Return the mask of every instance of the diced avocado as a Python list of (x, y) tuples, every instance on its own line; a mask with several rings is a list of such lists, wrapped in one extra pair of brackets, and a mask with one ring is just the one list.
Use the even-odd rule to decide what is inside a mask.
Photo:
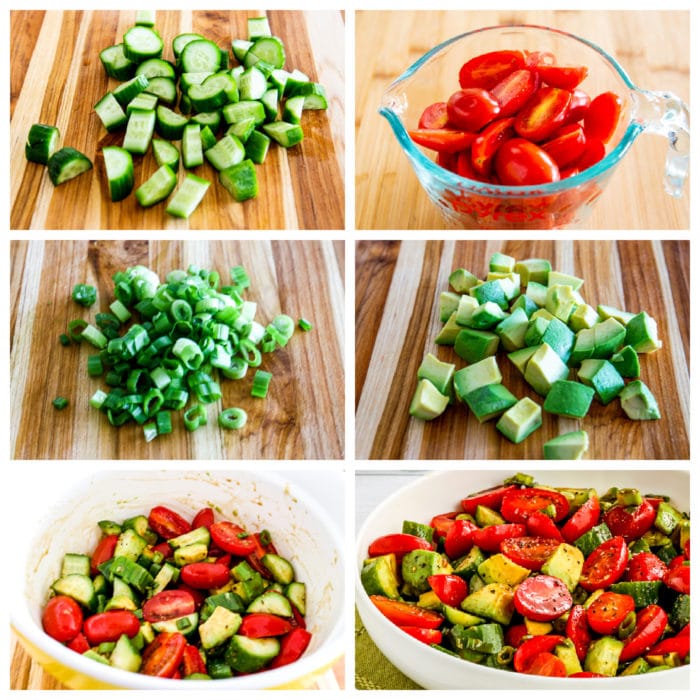
[(547, 285), (550, 287), (562, 285), (571, 287), (573, 291), (578, 291), (583, 284), (584, 280), (575, 276), (557, 271), (551, 270), (548, 275)]
[(621, 376), (628, 378), (638, 378), (640, 375), (640, 367), (639, 358), (637, 353), (632, 346), (626, 345), (611, 357), (610, 361)]
[(513, 587), (517, 585), (530, 575), (530, 570), (517, 564), (501, 553), (498, 553), (491, 556), (482, 563), (478, 568), (478, 572), (480, 576), (487, 584), (492, 583), (503, 583)]
[(595, 347), (592, 356), (594, 358), (609, 359), (623, 344), (625, 340), (625, 327), (613, 318), (609, 318), (601, 323), (597, 324), (593, 327)]
[(504, 625), (510, 624), (514, 609), (513, 599), (514, 593), (510, 586), (500, 583), (490, 583), (467, 596), (460, 605), (461, 609), (474, 615), (487, 618)]
[(566, 324), (572, 314), (577, 302), (574, 296), (572, 287), (567, 285), (552, 285), (550, 284), (547, 289), (544, 308), (561, 321)]
[(564, 642), (556, 645), (554, 649), (554, 653), (564, 664), (567, 676), (583, 671), (573, 642), (569, 638), (565, 638)]
[(548, 281), (548, 275), (551, 270), (551, 265), (550, 261), (543, 259), (533, 259), (520, 260), (515, 264), (514, 271), (520, 275), (523, 285), (527, 285), (531, 281), (542, 285), (546, 285)]
[(456, 312), (459, 304), (460, 295), (454, 292), (444, 291), (440, 294), (439, 301), (439, 318), (442, 323), (446, 322), (452, 314)]
[(476, 524), (483, 528), (487, 526), (494, 525), (505, 524), (505, 519), (495, 510), (482, 504), (476, 506), (474, 517), (476, 521)]
[(524, 375), (525, 379), (539, 395), (545, 396), (549, 391), (553, 383), (558, 380), (566, 379), (569, 372), (568, 368), (556, 352), (548, 344), (542, 344), (529, 360)]
[(551, 320), (533, 314), (530, 318), (524, 337), (525, 346), (538, 346), (542, 344), (542, 339)]
[(583, 553), (584, 557), (588, 557), (592, 551), (596, 549), (602, 543), (612, 538), (612, 534), (606, 523), (602, 522), (594, 526), (574, 541), (574, 545)]
[(190, 545), (202, 543), (209, 546), (210, 538), (209, 528), (202, 526), (177, 537), (168, 540), (168, 543), (173, 550)]
[(454, 384), (457, 395), (463, 400), (471, 392), (481, 387), (491, 384), (499, 384), (502, 380), (502, 376), (495, 356), (489, 356), (475, 363), (461, 369), (454, 374)]
[(588, 386), (594, 388), (597, 399), (605, 406), (620, 394), (625, 385), (622, 377), (610, 361), (602, 359), (585, 359), (582, 362), (577, 374), (581, 382)]
[(618, 639), (608, 636), (604, 636), (593, 641), (590, 645), (584, 661), (584, 670), (606, 676), (613, 676), (617, 675), (620, 655), (624, 646), (624, 642)]
[(590, 329), (601, 320), (596, 310), (588, 304), (578, 304), (569, 317), (568, 324), (572, 331), (577, 332), (583, 329)]
[(655, 351), (662, 347), (662, 343), (658, 337), (658, 329), (656, 321), (644, 311), (642, 311), (629, 320), (626, 326), (625, 345), (629, 345), (633, 347), (637, 353), (650, 353)]
[(584, 556), (580, 549), (570, 544), (564, 543), (560, 543), (557, 548), (547, 559), (541, 568), (542, 573), (550, 575), (560, 579), (564, 582), (570, 592), (573, 592), (577, 585), (581, 575), (584, 561)]
[(252, 673), (260, 670), (280, 652), (280, 641), (275, 637), (251, 638), (240, 635), (233, 635), (226, 649), (225, 658), (233, 670), (242, 673)]
[(472, 593), (477, 591), (486, 586), (485, 581), (476, 573), (471, 576), (468, 583), (469, 593)]
[(512, 310), (510, 315), (499, 323), (496, 327), (495, 332), (500, 338), (502, 346), (506, 352), (512, 352), (525, 346), (525, 335), (527, 331), (529, 323), (528, 317), (525, 311), (521, 308), (517, 308)]
[(546, 301), (547, 285), (530, 280), (526, 285), (525, 293), (529, 297), (541, 308), (544, 308)]
[(592, 357), (595, 350), (595, 333), (594, 328), (588, 329), (584, 328), (576, 333), (576, 337), (569, 361), (570, 366), (575, 366), (579, 364), (584, 360)]
[(524, 374), (527, 364), (532, 356), (537, 350), (539, 346), (534, 346), (530, 347), (526, 347), (509, 353), (508, 358), (522, 374)]
[(621, 406), (628, 417), (633, 420), (654, 420), (660, 418), (660, 412), (655, 398), (647, 386), (640, 380), (634, 380), (623, 388), (619, 395)]
[(495, 302), (488, 301), (481, 304), (473, 311), (469, 324), (470, 327), (481, 330), (492, 330), (501, 321), (508, 317), (508, 313), (500, 308)]
[(480, 564), (486, 559), (482, 551), (478, 546), (474, 545), (469, 552), (454, 562), (453, 563), (453, 572), (466, 580), (476, 573)]
[(467, 294), (462, 294), (456, 312), (455, 322), (460, 326), (470, 326), (474, 312), (480, 307), (479, 302), (473, 297)]
[(424, 378), (419, 380), (409, 410), (409, 414), (419, 419), (427, 421), (439, 417), (446, 409), (449, 403), (449, 397), (444, 395), (427, 379)]
[(361, 582), (368, 595), (380, 594), (393, 599), (399, 599), (397, 559), (394, 553), (390, 553), (370, 559), (365, 562), (361, 571)]
[(437, 357), (429, 352), (424, 358), (418, 370), (417, 379), (428, 379), (442, 395), (448, 395), (450, 382), (452, 381), (455, 369), (455, 364), (440, 361)]
[(510, 273), (514, 271), (516, 262), (515, 258), (501, 252), (495, 252), (489, 260), (489, 271), (493, 272)]
[(654, 524), (657, 529), (667, 535), (671, 535), (682, 520), (682, 514), (669, 503), (662, 501), (657, 508), (656, 518)]
[(503, 435), (516, 444), (522, 441), (542, 425), (542, 408), (528, 397), (524, 397), (502, 414), (496, 425), (497, 428)]
[(405, 583), (418, 593), (427, 591), (430, 587), (426, 579), (430, 576), (438, 574), (447, 574), (452, 573), (452, 567), (447, 557), (438, 552), (430, 550), (414, 550), (404, 555), (401, 568), (402, 576)]
[(632, 662), (627, 666), (624, 669), (619, 675), (622, 676), (637, 675), (645, 673), (649, 671), (650, 667), (649, 663), (642, 656), (638, 657)]
[(493, 302), (503, 310), (507, 310), (508, 306), (508, 300), (503, 287), (498, 280), (492, 280), (476, 285), (469, 290), (469, 294), (477, 299), (480, 305), (488, 302)]
[(509, 303), (513, 301), (520, 293), (521, 282), (518, 274), (513, 272), (507, 273), (489, 272), (487, 276), (487, 281), (497, 280), (501, 285)]
[(609, 318), (613, 318), (623, 325), (626, 326), (631, 319), (635, 316), (635, 314), (615, 307), (599, 304), (596, 309), (602, 320)]
[(119, 535), (113, 556), (115, 557), (124, 557), (135, 562), (147, 544), (147, 541), (134, 530), (130, 528), (122, 531)]
[(449, 277), (449, 283), (456, 292), (461, 293), (469, 292), (470, 289), (481, 282), (475, 275), (463, 268), (458, 268), (451, 273)]
[(442, 610), (442, 602), (433, 590), (429, 590), (420, 594), (417, 601), (418, 606), (425, 609), (438, 610)]
[(176, 549), (173, 553), (173, 559), (176, 565), (181, 567), (187, 564), (199, 562), (205, 560), (208, 555), (208, 545), (203, 543), (195, 543)]
[(510, 309), (512, 314), (518, 308), (523, 310), (528, 318), (539, 308), (536, 303), (525, 294), (521, 294), (511, 305)]
[(458, 334), (463, 328), (456, 322), (457, 312), (455, 311), (444, 324), (434, 341), (438, 345), (454, 345)]
[(241, 615), (221, 606), (217, 606), (209, 617), (199, 627), (199, 634), (202, 646), (206, 650), (211, 649), (221, 644), (227, 640), (237, 632), (242, 621)]
[(565, 323), (556, 318), (550, 321), (541, 339), (542, 343), (546, 343), (557, 353), (564, 363), (568, 362), (571, 355), (575, 340), (575, 334), (568, 327)]
[(464, 328), (459, 331), (454, 342), (454, 348), (457, 355), (469, 363), (475, 363), (489, 356), (496, 354), (500, 341), (499, 336), (492, 332), (468, 328)]
[(554, 382), (544, 401), (543, 408), (547, 412), (567, 417), (581, 419), (587, 414), (595, 393), (592, 388), (578, 382), (562, 379)]
[(524, 622), (528, 635), (537, 636), (549, 634), (552, 630), (553, 626), (551, 622), (544, 622), (534, 621), (524, 617)]
[(453, 625), (460, 625), (463, 627), (469, 627), (483, 623), (484, 619), (454, 607), (442, 603), (441, 609), (447, 621)]
[(544, 443), (543, 447), (545, 459), (554, 460), (575, 460), (582, 459), (589, 446), (588, 433), (584, 430), (571, 431), (558, 436)]
[(517, 403), (517, 398), (502, 384), (491, 384), (479, 388), (471, 392), (464, 397), (464, 400), (480, 423), (490, 420), (500, 415), (506, 410)]

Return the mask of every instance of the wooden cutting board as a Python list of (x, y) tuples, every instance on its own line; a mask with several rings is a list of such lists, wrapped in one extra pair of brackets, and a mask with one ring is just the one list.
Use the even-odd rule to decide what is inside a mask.
[[(219, 182), (217, 173), (208, 162), (192, 171), (213, 183), (198, 208), (188, 220), (180, 220), (165, 214), (165, 203), (143, 210), (133, 196), (113, 204), (108, 195), (100, 146), (122, 142), (117, 134), (108, 135), (92, 107), (117, 81), (107, 78), (99, 58), (99, 51), (121, 41), (121, 36), (134, 22), (134, 9), (121, 11), (11, 11), (11, 228), (18, 229), (339, 229), (344, 227), (344, 20), (340, 12), (271, 11), (267, 13), (272, 32), (284, 41), (288, 68), (298, 68), (325, 86), (329, 100), (329, 110), (304, 112), (302, 120), (304, 141), (290, 150), (272, 146), (265, 163), (257, 168), (259, 196), (242, 204), (235, 202)], [(92, 171), (55, 188), (42, 165), (25, 161), (24, 146), (30, 126), (36, 122), (55, 124), (61, 132), (61, 143), (82, 150), (96, 165)], [(171, 38), (182, 32), (197, 32), (229, 49), (233, 38), (247, 38), (246, 18), (261, 12), (221, 11), (157, 11), (156, 26), (165, 42), (164, 58), (172, 60)], [(134, 158), (136, 187), (158, 168), (151, 152)]]
[[(422, 187), (387, 122), (378, 112), (383, 93), (410, 65), (437, 44), (463, 32), (494, 25), (525, 23), (554, 27), (589, 39), (618, 59), (637, 86), (649, 90), (671, 91), (688, 103), (690, 91), (690, 19), (688, 11), (596, 11), (576, 10), (503, 10), (404, 12), (361, 11), (356, 14), (356, 227), (363, 229), (447, 229), (447, 224)], [(684, 197), (676, 201), (663, 192), (663, 176), (667, 139), (643, 133), (627, 153), (582, 228), (593, 229), (687, 229), (689, 225), (690, 186), (687, 182)], [(436, 87), (434, 102), (451, 89)], [(428, 95), (425, 106), (431, 103)]]
[[(689, 459), (689, 408), (690, 312), (689, 243), (685, 241), (488, 241), (450, 241), (358, 242), (356, 252), (356, 458), (362, 459), (542, 459), (543, 443), (564, 432), (585, 428), (591, 441), (587, 459)], [(440, 328), (438, 301), (440, 293), (448, 289), (448, 275), (454, 268), (463, 267), (485, 277), (491, 255), (499, 250), (518, 259), (537, 257), (549, 259), (554, 269), (584, 278), (581, 292), (590, 305), (600, 303), (636, 312), (645, 310), (657, 320), (663, 347), (655, 353), (640, 356), (641, 378), (656, 396), (662, 416), (658, 421), (632, 421), (627, 418), (616, 400), (604, 407), (594, 400), (584, 420), (562, 418), (543, 412), (543, 426), (517, 446), (500, 435), (492, 421), (481, 425), (462, 405), (452, 406), (436, 420), (427, 423), (410, 417), (408, 411), (416, 384), (416, 373), (425, 354), (431, 352), (460, 368), (466, 365), (450, 347), (437, 347), (433, 341)], [(519, 398), (526, 395), (542, 403), (509, 360), (498, 355), (504, 384)]]
[[(344, 453), (344, 371), (343, 367), (344, 251), (342, 242), (320, 241), (235, 242), (234, 241), (12, 241), (11, 246), (11, 354), (12, 456), (17, 459), (341, 459)], [(146, 443), (140, 427), (132, 424), (116, 428), (87, 402), (103, 381), (87, 376), (86, 361), (95, 350), (85, 344), (61, 347), (58, 338), (72, 318), (92, 319), (114, 300), (112, 274), (137, 264), (147, 265), (163, 278), (169, 271), (194, 265), (219, 271), (223, 282), (228, 282), (228, 269), (241, 263), (252, 280), (245, 297), (258, 303), (256, 319), (265, 324), (284, 311), (296, 320), (303, 316), (314, 324), (311, 332), (296, 331), (286, 348), (264, 356), (261, 368), (274, 374), (266, 400), (250, 397), (253, 371), (240, 381), (222, 379), (223, 400), (208, 407), (208, 425), (190, 433), (184, 430), (181, 413), (173, 415), (173, 433)], [(241, 406), (249, 414), (246, 426), (240, 431), (224, 431), (217, 426), (217, 416), (222, 407)], [(98, 288), (98, 303), (87, 310), (70, 300), (74, 284), (89, 283)], [(60, 412), (50, 403), (58, 395), (69, 398), (70, 406)]]

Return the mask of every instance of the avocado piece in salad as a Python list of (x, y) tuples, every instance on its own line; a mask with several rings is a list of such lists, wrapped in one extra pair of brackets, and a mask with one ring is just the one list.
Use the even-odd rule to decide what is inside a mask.
[(402, 577), (405, 584), (418, 593), (426, 592), (430, 587), (427, 580), (429, 576), (440, 574), (447, 574), (452, 573), (452, 567), (447, 556), (435, 551), (418, 549), (405, 554), (402, 561)]
[(509, 625), (514, 612), (513, 598), (515, 593), (511, 587), (503, 583), (490, 583), (467, 596), (460, 605), (461, 609), (474, 615), (486, 618), (505, 625)]

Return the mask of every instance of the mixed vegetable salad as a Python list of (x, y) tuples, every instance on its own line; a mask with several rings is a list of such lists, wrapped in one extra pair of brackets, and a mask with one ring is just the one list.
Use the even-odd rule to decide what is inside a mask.
[(296, 661), (307, 648), (312, 636), (305, 626), (306, 592), (305, 583), (297, 581), (292, 563), (278, 554), (267, 530), (253, 534), (234, 522), (216, 519), (212, 507), (202, 508), (191, 522), (164, 505), (153, 507), (148, 515), (139, 515), (118, 523), (108, 520), (98, 522), (102, 536), (91, 554), (65, 553), (60, 576), (51, 586), (50, 596), (42, 614), (42, 626), (48, 635), (84, 656), (120, 669), (164, 678), (219, 679), (277, 668)]
[(554, 677), (605, 677), (661, 671), (690, 663), (690, 516), (680, 511), (664, 496), (644, 495), (634, 488), (612, 488), (600, 497), (594, 488), (555, 488), (536, 483), (529, 475), (517, 474), (498, 486), (463, 498), (457, 511), (434, 515), (429, 524), (405, 520), (401, 532), (385, 534), (371, 542), (361, 572), (361, 582), (372, 603), (389, 620), (416, 639), (455, 657), (503, 670)]

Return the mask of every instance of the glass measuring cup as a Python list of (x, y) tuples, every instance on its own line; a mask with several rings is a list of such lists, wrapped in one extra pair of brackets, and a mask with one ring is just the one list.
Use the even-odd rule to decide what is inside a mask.
[[(595, 204), (612, 174), (639, 134), (646, 131), (664, 136), (669, 140), (663, 182), (666, 192), (673, 197), (681, 197), (689, 166), (689, 110), (681, 99), (668, 92), (644, 90), (636, 87), (620, 64), (615, 59), (593, 43), (569, 33), (534, 25), (509, 25), (483, 28), (454, 37), (433, 48), (404, 72), (384, 93), (379, 111), (387, 120), (423, 187), (449, 224), (456, 228), (515, 229), (547, 229), (579, 226)], [(499, 49), (515, 49), (553, 53), (559, 65), (586, 65), (590, 71), (581, 86), (592, 98), (605, 91), (613, 91), (623, 100), (622, 114), (615, 132), (608, 144), (606, 156), (593, 166), (576, 175), (556, 182), (533, 186), (504, 186), (467, 179), (438, 166), (431, 158), (434, 154), (423, 150), (412, 141), (406, 130), (416, 128), (421, 112), (431, 103), (445, 99), (459, 87), (457, 77), (463, 63), (474, 56)]]

